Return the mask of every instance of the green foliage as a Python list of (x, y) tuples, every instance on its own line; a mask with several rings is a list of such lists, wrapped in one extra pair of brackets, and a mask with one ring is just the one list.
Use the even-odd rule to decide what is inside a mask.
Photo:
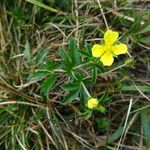
[(123, 127), (119, 127), (112, 135), (108, 136), (108, 138), (106, 142), (109, 143), (111, 143), (118, 139), (121, 135), (123, 131)]
[(144, 133), (144, 134), (146, 141), (147, 149), (149, 149), (150, 147), (150, 122), (148, 118), (148, 110), (145, 110), (141, 111), (140, 115), (141, 113), (141, 122), (143, 127)]
[(26, 40), (24, 52), (24, 56), (29, 62), (31, 59), (30, 46), (29, 42), (27, 41)]
[(72, 83), (68, 83), (64, 85), (63, 84), (63, 89), (67, 91), (72, 91), (80, 89), (81, 85), (80, 81), (76, 80)]
[(66, 95), (62, 101), (63, 104), (67, 104), (72, 102), (74, 100), (78, 98), (79, 90), (72, 90), (74, 91), (70, 91), (69, 94)]
[(58, 11), (58, 10), (50, 7), (42, 3), (37, 0), (26, 0), (26, 1), (31, 3), (42, 8), (49, 10), (49, 11), (57, 13)]
[(101, 131), (106, 132), (107, 131), (109, 126), (109, 122), (108, 118), (104, 117), (105, 118), (96, 118), (96, 122)]
[(80, 58), (77, 51), (78, 51), (78, 49), (76, 45), (76, 42), (73, 40), (71, 40), (68, 45), (67, 49), (61, 48), (60, 51), (60, 55), (63, 61), (62, 67), (66, 72), (71, 73), (71, 70), (72, 72), (74, 66), (80, 63)]
[(41, 86), (41, 91), (44, 95), (48, 97), (49, 93), (52, 89), (56, 81), (56, 79), (55, 75), (49, 75), (46, 80), (44, 80)]

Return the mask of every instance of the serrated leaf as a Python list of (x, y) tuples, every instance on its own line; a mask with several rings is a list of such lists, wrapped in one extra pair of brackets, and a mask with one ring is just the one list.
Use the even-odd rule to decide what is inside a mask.
[(79, 89), (81, 84), (80, 83), (79, 81), (74, 81), (76, 82), (65, 84), (63, 87), (64, 89), (69, 91), (73, 91)]
[(44, 95), (48, 97), (49, 93), (52, 89), (56, 81), (56, 77), (54, 75), (50, 75), (46, 80), (44, 80), (41, 87), (41, 91)]
[(91, 57), (91, 55), (88, 51), (84, 50), (78, 50), (78, 54), (79, 52), (81, 56), (86, 57)]
[(61, 48), (59, 52), (60, 55), (63, 60), (62, 68), (67, 72), (70, 72), (72, 70), (73, 66), (72, 61), (71, 63), (71, 58), (69, 58), (69, 56), (65, 49), (63, 48)]
[(72, 91), (67, 95), (66, 95), (62, 101), (63, 104), (67, 104), (70, 103), (77, 98), (78, 98), (79, 90), (75, 90), (77, 91)]
[(105, 113), (106, 111), (105, 106), (104, 108), (101, 104), (96, 108), (94, 109), (97, 110), (101, 112), (101, 113)]
[(64, 48), (60, 49), (60, 55), (63, 60), (63, 68), (66, 72), (70, 73), (74, 66), (78, 64), (80, 64), (80, 57), (77, 51), (78, 49), (76, 45), (76, 44), (75, 40), (71, 40), (69, 43), (68, 47), (65, 49)]
[(96, 118), (96, 122), (98, 126), (100, 129), (101, 130), (106, 132), (107, 131), (109, 126), (109, 122), (108, 118), (104, 117), (102, 118)]
[(72, 41), (71, 39), (68, 45), (68, 52), (71, 59), (73, 65), (81, 63), (80, 62), (80, 58), (77, 51), (78, 51), (77, 44), (76, 46), (76, 42), (73, 38)]
[(43, 67), (43, 69), (47, 70), (52, 71), (56, 68), (56, 65), (54, 61), (50, 60), (48, 60)]
[(29, 62), (31, 59), (30, 46), (29, 42), (27, 41), (26, 40), (24, 52), (24, 56)]

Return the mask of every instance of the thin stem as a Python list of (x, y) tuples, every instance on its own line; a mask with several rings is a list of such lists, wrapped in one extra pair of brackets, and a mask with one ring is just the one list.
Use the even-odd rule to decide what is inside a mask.
[(92, 62), (90, 61), (88, 62), (87, 62), (83, 64), (81, 64), (73, 68), (75, 70), (87, 65), (88, 65)]
[[(125, 64), (123, 64), (119, 66), (108, 71), (97, 75), (100, 76), (106, 75), (121, 68), (127, 65)], [(90, 77), (84, 78), (84, 80), (87, 79), (91, 78), (91, 75)]]
[(82, 81), (81, 84), (88, 97), (90, 98), (91, 96), (86, 87), (84, 83)]

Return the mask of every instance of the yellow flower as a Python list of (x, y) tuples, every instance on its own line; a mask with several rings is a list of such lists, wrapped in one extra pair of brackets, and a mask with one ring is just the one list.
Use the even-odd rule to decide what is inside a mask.
[(105, 34), (104, 35), (104, 43), (103, 45), (95, 44), (92, 48), (92, 54), (94, 57), (98, 57), (99, 58), (100, 56), (100, 61), (102, 62), (104, 66), (111, 66), (114, 61), (114, 60), (113, 56), (117, 56), (118, 55), (127, 53), (127, 49), (128, 49), (126, 44), (118, 44), (116, 43), (119, 36), (119, 33), (117, 32), (115, 32), (111, 30), (107, 30)]
[(89, 98), (91, 99), (88, 99), (87, 103), (87, 107), (91, 109), (96, 108), (98, 105), (98, 99), (94, 98)]

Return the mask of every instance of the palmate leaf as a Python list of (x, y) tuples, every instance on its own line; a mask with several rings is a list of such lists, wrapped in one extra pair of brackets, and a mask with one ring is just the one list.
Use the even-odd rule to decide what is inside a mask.
[(48, 60), (47, 62), (46, 60), (45, 66), (44, 64), (43, 69), (50, 71), (53, 71), (56, 67), (56, 63), (54, 61), (50, 60)]
[(73, 39), (71, 40), (70, 41), (68, 45), (68, 52), (70, 57), (73, 64), (73, 65), (81, 63), (80, 62), (80, 58), (78, 54), (78, 49), (76, 43), (77, 42)]
[(56, 78), (54, 74), (53, 75), (49, 75), (49, 77), (45, 80), (43, 82), (41, 86), (41, 93), (42, 93), (46, 96), (48, 97), (49, 93), (52, 89), (56, 81)]
[(75, 66), (81, 63), (80, 57), (77, 51), (78, 51), (78, 48), (77, 48), (75, 40), (71, 40), (69, 43), (67, 48), (65, 48), (67, 49), (61, 48), (59, 53), (63, 61), (63, 66), (62, 64), (63, 69), (69, 73), (70, 73), (74, 66)]
[(73, 67), (73, 65), (70, 57), (69, 56), (69, 55), (64, 48), (61, 48), (59, 52), (60, 55), (63, 61), (62, 68), (68, 72), (70, 72)]
[(49, 60), (44, 64), (46, 65), (44, 65), (40, 68), (35, 71), (34, 73), (30, 74), (31, 75), (27, 78), (31, 81), (32, 80), (40, 80), (45, 77), (49, 75), (49, 74), (53, 72), (53, 71), (56, 67), (56, 65), (54, 61)]

